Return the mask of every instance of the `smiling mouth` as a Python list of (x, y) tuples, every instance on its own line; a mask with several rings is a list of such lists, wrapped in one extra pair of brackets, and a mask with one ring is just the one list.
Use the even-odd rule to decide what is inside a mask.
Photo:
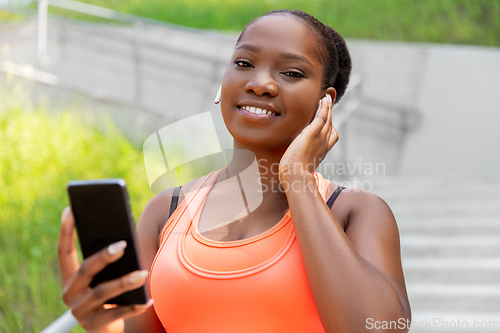
[(266, 115), (279, 116), (279, 114), (273, 112), (268, 110), (251, 106), (238, 106), (238, 108), (243, 109), (249, 112), (250, 113), (258, 115)]

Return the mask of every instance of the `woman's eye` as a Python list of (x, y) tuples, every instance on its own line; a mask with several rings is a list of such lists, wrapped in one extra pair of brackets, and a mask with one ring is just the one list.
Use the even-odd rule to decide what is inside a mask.
[(235, 63), (238, 67), (251, 67), (251, 64), (249, 62), (242, 60), (236, 60)]
[(289, 72), (284, 72), (284, 75), (291, 77), (298, 78), (300, 78), (304, 77), (304, 74), (300, 73), (301, 72), (291, 71), (287, 71)]

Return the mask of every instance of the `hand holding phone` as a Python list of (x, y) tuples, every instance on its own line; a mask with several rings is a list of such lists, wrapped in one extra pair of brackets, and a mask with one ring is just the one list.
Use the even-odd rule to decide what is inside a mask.
[[(143, 288), (147, 278), (148, 271), (135, 270), (122, 276), (109, 281), (96, 284), (95, 277), (107, 267), (125, 256), (126, 249), (135, 248), (134, 242), (120, 240), (109, 245), (86, 257), (80, 266), (75, 244), (75, 217), (70, 208), (66, 207), (63, 213), (58, 248), (59, 260), (62, 283), (64, 288), (63, 297), (64, 303), (70, 308), (73, 315), (84, 328), (89, 331), (124, 332), (124, 318), (139, 315), (145, 312), (153, 303), (151, 298), (146, 304), (122, 305), (107, 305), (107, 303), (115, 303), (114, 299), (131, 291)], [(141, 303), (136, 299), (128, 300), (118, 299), (117, 303)], [(72, 197), (72, 206), (75, 208), (82, 205), (76, 203), (79, 199)], [(82, 246), (82, 251), (88, 255), (87, 245)], [(88, 244), (86, 240), (79, 239), (81, 243)], [(122, 198), (121, 202), (127, 202)], [(83, 233), (79, 233), (80, 239)]]
[[(121, 179), (105, 179), (101, 180), (93, 180), (73, 181), (68, 184), (67, 189), (70, 200), (83, 257), (87, 258), (107, 247), (112, 253), (114, 249), (120, 249), (126, 244), (123, 256), (115, 262), (111, 263), (93, 277), (89, 287), (94, 287), (101, 283), (113, 280), (131, 272), (141, 270), (139, 257), (135, 239), (135, 226), (131, 212), (125, 181)], [(105, 301), (106, 303), (126, 305), (135, 304), (144, 304), (150, 299), (144, 286)]]

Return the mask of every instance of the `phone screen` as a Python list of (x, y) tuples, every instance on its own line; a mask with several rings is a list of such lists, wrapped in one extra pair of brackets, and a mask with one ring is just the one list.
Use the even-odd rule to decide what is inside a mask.
[[(74, 216), (81, 249), (84, 259), (115, 242), (122, 240), (127, 241), (127, 247), (122, 257), (117, 261), (109, 265), (102, 271), (96, 275), (91, 283), (91, 288), (96, 285), (122, 276), (130, 272), (141, 269), (135, 241), (134, 232), (135, 227), (129, 204), (125, 183), (122, 179), (74, 181), (68, 184), (68, 191)], [(107, 301), (110, 304), (145, 304), (148, 299), (145, 289), (141, 288), (131, 291)]]

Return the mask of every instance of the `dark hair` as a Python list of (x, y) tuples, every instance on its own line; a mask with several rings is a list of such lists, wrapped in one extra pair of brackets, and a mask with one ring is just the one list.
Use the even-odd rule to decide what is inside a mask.
[(337, 93), (336, 103), (338, 103), (344, 94), (348, 84), (352, 66), (348, 49), (344, 39), (334, 30), (330, 27), (324, 24), (310, 14), (297, 10), (276, 10), (267, 13), (249, 23), (242, 32), (237, 41), (238, 45), (247, 28), (262, 17), (273, 15), (292, 15), (301, 19), (317, 34), (320, 47), (319, 60), (324, 63), (324, 68), (323, 83), (322, 90), (330, 87), (334, 87)]

